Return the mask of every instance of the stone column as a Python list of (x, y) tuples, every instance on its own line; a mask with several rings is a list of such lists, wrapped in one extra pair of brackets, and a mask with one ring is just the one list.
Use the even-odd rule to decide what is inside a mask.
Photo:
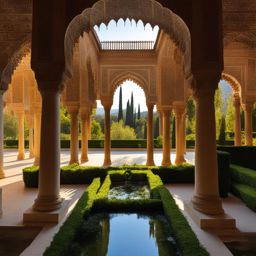
[(170, 166), (171, 164), (171, 158), (170, 156), (171, 152), (171, 148), (170, 129), (170, 121), (171, 109), (163, 109), (161, 112), (161, 114), (163, 122), (163, 155), (162, 166)]
[(252, 115), (253, 103), (250, 102), (243, 105), (244, 110), (245, 114), (245, 145), (248, 146), (252, 146), (253, 144), (252, 126)]
[(235, 109), (235, 122), (234, 126), (235, 134), (235, 146), (240, 146), (242, 145), (241, 138), (241, 120), (240, 109), (241, 105), (240, 102), (240, 98), (236, 97), (234, 97), (233, 100), (233, 105)]
[(4, 91), (0, 90), (0, 179), (4, 178), (5, 176), (4, 172), (3, 159), (3, 142), (4, 138), (3, 125), (3, 95)]
[(77, 163), (78, 165), (79, 161), (79, 143), (78, 136), (79, 132), (78, 119), (78, 110), (79, 110), (78, 106), (68, 106), (67, 108), (71, 118), (71, 132), (70, 151), (70, 160), (69, 164)]
[(62, 200), (59, 195), (60, 185), (60, 95), (59, 88), (57, 88), (55, 83), (46, 84), (45, 82), (41, 84), (38, 82), (40, 91), (42, 98), (42, 107), (41, 128), (40, 159), (39, 181), (38, 194), (33, 207), (37, 211), (51, 211), (56, 210), (60, 208)]
[(175, 127), (176, 131), (175, 132), (176, 136), (175, 141), (176, 139), (176, 154), (175, 165), (181, 165), (184, 161), (185, 163), (184, 154), (184, 131), (183, 118), (185, 109), (183, 105), (177, 105), (174, 107), (175, 121)]
[(19, 111), (17, 112), (18, 122), (18, 153), (17, 160), (21, 160), (25, 159), (24, 142), (24, 113), (23, 111)]
[(163, 115), (162, 111), (157, 112), (159, 113), (159, 135), (162, 136), (163, 136), (164, 131), (162, 130), (164, 129), (163, 126), (164, 126), (163, 121)]
[(147, 160), (146, 165), (149, 166), (153, 166), (155, 165), (154, 160), (154, 149), (153, 132), (153, 114), (154, 104), (152, 103), (147, 103), (148, 111), (147, 129)]
[(41, 109), (37, 109), (34, 113), (34, 155), (35, 159), (34, 160), (34, 164), (35, 166), (39, 166), (40, 160), (40, 145), (41, 127)]
[(91, 140), (91, 114), (88, 115), (87, 125), (88, 129), (87, 127), (88, 135), (88, 140)]
[(81, 144), (81, 163), (87, 162), (88, 160), (88, 129), (87, 131), (88, 123), (88, 115), (87, 111), (80, 110), (81, 124), (81, 135), (82, 139)]
[(112, 104), (108, 103), (104, 103), (103, 105), (104, 107), (105, 115), (104, 132), (105, 136), (104, 147), (104, 161), (103, 166), (111, 166), (112, 162), (111, 161), (111, 136), (110, 132), (111, 126), (110, 128), (111, 123), (110, 116), (110, 112)]
[[(181, 131), (182, 135), (182, 151), (185, 156), (186, 152), (186, 111), (184, 111), (184, 113), (182, 117), (182, 133)], [(186, 161), (185, 159), (184, 157), (184, 161)]]
[(29, 158), (33, 158), (34, 156), (34, 131), (32, 127), (30, 127), (29, 130)]
[(214, 97), (216, 88), (220, 78), (220, 74), (216, 71), (208, 71), (210, 72), (195, 73), (194, 77), (196, 85), (194, 89), (194, 96), (196, 100), (196, 137), (195, 160), (195, 190), (192, 202), (195, 209), (206, 214), (213, 215), (218, 215), (223, 213), (222, 203), (219, 196), (218, 183), (217, 158), (216, 145), (216, 131), (215, 116)]

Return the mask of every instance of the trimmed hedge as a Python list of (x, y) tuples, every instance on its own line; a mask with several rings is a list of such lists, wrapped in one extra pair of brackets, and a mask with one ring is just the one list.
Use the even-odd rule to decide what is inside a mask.
[(55, 256), (60, 255), (58, 256), (68, 255), (70, 245), (74, 239), (76, 231), (81, 224), (84, 216), (88, 215), (94, 203), (95, 197), (96, 199), (96, 194), (100, 186), (100, 178), (96, 178), (92, 183), (85, 192), (79, 200), (72, 212), (65, 222), (61, 227), (58, 233), (55, 235), (51, 244), (46, 250), (43, 255), (46, 256)]
[[(44, 253), (45, 256), (59, 256), (72, 255), (70, 250), (72, 242), (75, 238), (75, 234), (84, 217), (88, 214), (90, 210), (96, 209), (116, 211), (118, 212), (127, 211), (137, 211), (154, 210), (158, 211), (163, 209), (167, 219), (171, 226), (181, 253), (185, 256), (207, 256), (209, 254), (200, 244), (196, 236), (189, 225), (186, 219), (182, 214), (168, 190), (164, 186), (159, 176), (155, 175), (150, 171), (144, 173), (148, 179), (150, 190), (154, 190), (161, 200), (156, 199), (136, 200), (108, 200), (107, 197), (111, 184), (111, 175), (121, 175), (125, 176), (125, 171), (118, 171), (120, 172), (113, 173), (107, 176), (99, 190), (99, 179), (95, 179), (83, 195), (67, 220), (63, 225), (55, 236), (50, 246)], [(132, 171), (133, 178), (135, 178), (137, 174), (140, 179), (143, 173), (140, 171)]]
[(251, 169), (236, 165), (230, 165), (230, 173), (232, 180), (233, 180), (238, 183), (244, 184), (252, 187), (256, 189), (256, 171), (255, 171)]
[(239, 197), (248, 207), (254, 211), (256, 211), (256, 189), (253, 188), (244, 184), (241, 184), (233, 182), (231, 190), (233, 194)]
[[(105, 167), (99, 167), (81, 166), (74, 164), (67, 166), (61, 168), (60, 176), (61, 184), (90, 184), (94, 178), (100, 177), (102, 181), (103, 181), (110, 171), (116, 172), (123, 170), (136, 170), (140, 171), (151, 170), (155, 174), (160, 176), (164, 183), (170, 183), (175, 184), (179, 183), (188, 184), (194, 184), (194, 166), (186, 163), (180, 166), (160, 167), (152, 166), (154, 167), (149, 167), (142, 165), (120, 166), (104, 168)], [(227, 153), (219, 152), (218, 153), (219, 184), (220, 197), (224, 197), (228, 196), (228, 192), (230, 188), (229, 165), (229, 156)], [(23, 179), (26, 187), (38, 187), (38, 167), (23, 168)]]
[(239, 165), (248, 168), (256, 170), (256, 163), (255, 159), (256, 153), (256, 147), (254, 146), (238, 146), (232, 147), (224, 146), (220, 146), (216, 149), (230, 153), (231, 157), (230, 160), (232, 164)]

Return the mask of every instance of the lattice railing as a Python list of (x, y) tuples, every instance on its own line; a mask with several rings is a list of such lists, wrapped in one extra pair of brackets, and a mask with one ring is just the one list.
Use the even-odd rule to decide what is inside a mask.
[(101, 49), (104, 50), (153, 50), (155, 45), (155, 41), (102, 41), (101, 43), (100, 41)]

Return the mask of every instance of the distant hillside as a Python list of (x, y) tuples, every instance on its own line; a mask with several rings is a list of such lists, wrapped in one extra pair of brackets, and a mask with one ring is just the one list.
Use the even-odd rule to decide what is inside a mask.
[[(104, 114), (104, 108), (97, 108), (96, 111), (96, 115), (99, 116), (103, 116)], [(112, 109), (111, 111), (111, 115), (118, 115), (118, 109)], [(141, 112), (141, 117), (143, 118), (147, 117), (147, 111), (143, 111), (145, 112)], [(125, 114), (125, 110), (123, 110), (124, 112), (124, 116)]]

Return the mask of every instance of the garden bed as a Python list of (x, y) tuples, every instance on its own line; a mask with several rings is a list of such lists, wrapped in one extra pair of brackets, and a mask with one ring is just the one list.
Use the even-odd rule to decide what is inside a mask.
[[(150, 189), (150, 199), (133, 200), (127, 199), (123, 200), (115, 199), (108, 200), (108, 195), (112, 182), (123, 180), (126, 178), (125, 171), (110, 171), (101, 183), (99, 178), (94, 179), (92, 183), (84, 193), (71, 214), (55, 236), (49, 248), (46, 249), (44, 255), (48, 256), (53, 255), (53, 256), (77, 255), (81, 255), (81, 253), (88, 249), (88, 245), (82, 243), (78, 243), (77, 239), (81, 238), (80, 232), (82, 227), (91, 217), (100, 212), (101, 214), (106, 213), (108, 214), (113, 213), (119, 214), (124, 213), (144, 214), (148, 218), (154, 219), (155, 214), (163, 216), (170, 227), (168, 232), (172, 232), (173, 236), (168, 235), (164, 235), (164, 245), (160, 243), (158, 247), (158, 252), (164, 246), (168, 245), (166, 250), (177, 249), (181, 255), (195, 255), (193, 256), (209, 255), (207, 251), (201, 246), (196, 236), (189, 225), (187, 221), (180, 211), (174, 200), (169, 192), (164, 186), (160, 178), (151, 171), (137, 171), (135, 170), (130, 172), (132, 181), (147, 181)], [(97, 247), (102, 253), (101, 255), (106, 255), (109, 246), (113, 249), (111, 244), (109, 244), (109, 232), (107, 227), (108, 223), (108, 216), (100, 227), (96, 224), (87, 229), (91, 233), (90, 237), (94, 234), (102, 242)], [(135, 245), (128, 243), (132, 248)], [(156, 235), (159, 237), (161, 232)], [(106, 234), (103, 236), (102, 232)], [(168, 237), (170, 237), (168, 242)]]

